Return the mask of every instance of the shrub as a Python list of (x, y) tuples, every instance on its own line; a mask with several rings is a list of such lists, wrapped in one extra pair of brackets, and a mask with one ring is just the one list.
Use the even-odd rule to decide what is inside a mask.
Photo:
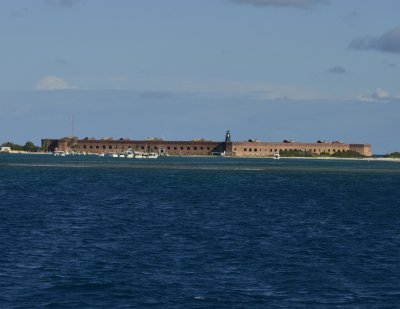
[(341, 158), (361, 158), (365, 156), (357, 152), (352, 150), (348, 150), (348, 151), (341, 152), (337, 152), (331, 155), (332, 157)]

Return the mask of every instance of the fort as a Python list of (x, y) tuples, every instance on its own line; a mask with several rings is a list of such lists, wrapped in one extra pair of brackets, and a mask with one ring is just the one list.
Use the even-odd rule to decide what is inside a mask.
[(338, 152), (354, 151), (364, 156), (371, 157), (371, 144), (349, 144), (338, 142), (332, 142), (320, 141), (313, 143), (306, 143), (290, 141), (276, 142), (264, 142), (256, 140), (240, 141), (232, 141), (230, 131), (226, 131), (225, 141), (212, 141), (200, 139), (189, 141), (167, 141), (162, 139), (154, 138), (142, 140), (138, 140), (105, 138), (100, 139), (90, 138), (80, 139), (76, 137), (67, 137), (59, 139), (42, 139), (42, 149), (49, 152), (58, 151), (92, 154), (98, 154), (102, 153), (106, 154), (123, 153), (129, 150), (145, 152), (155, 152), (161, 154), (167, 154), (173, 156), (202, 156), (219, 154), (236, 157), (272, 157), (275, 153), (290, 150), (296, 151), (309, 152), (316, 155), (325, 154), (334, 154)]

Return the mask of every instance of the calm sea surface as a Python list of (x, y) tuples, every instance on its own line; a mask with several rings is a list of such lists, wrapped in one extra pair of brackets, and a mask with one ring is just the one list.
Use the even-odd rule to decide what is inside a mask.
[(57, 157), (33, 155), (0, 155), (0, 308), (205, 308), (330, 307), (337, 308), (400, 307), (400, 163), (357, 161), (243, 159), (223, 158), (162, 158), (155, 160), (85, 157)]

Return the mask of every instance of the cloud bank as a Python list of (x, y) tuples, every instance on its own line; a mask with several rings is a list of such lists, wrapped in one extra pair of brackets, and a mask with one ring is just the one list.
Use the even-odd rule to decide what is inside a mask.
[(367, 95), (363, 94), (358, 96), (358, 99), (362, 101), (388, 101), (399, 100), (400, 98), (400, 96), (391, 94), (387, 91), (382, 89), (377, 89), (377, 91)]
[(74, 87), (72, 87), (63, 79), (59, 77), (53, 76), (48, 76), (41, 79), (36, 83), (35, 88), (37, 90), (59, 90), (74, 89)]
[(241, 4), (247, 4), (257, 6), (266, 6), (275, 7), (290, 8), (309, 9), (317, 5), (324, 4), (329, 4), (329, 0), (228, 0), (231, 2)]
[(374, 50), (386, 52), (396, 53), (400, 53), (400, 27), (396, 27), (386, 32), (380, 36), (376, 37), (370, 35), (353, 39), (349, 45), (349, 49), (360, 50)]

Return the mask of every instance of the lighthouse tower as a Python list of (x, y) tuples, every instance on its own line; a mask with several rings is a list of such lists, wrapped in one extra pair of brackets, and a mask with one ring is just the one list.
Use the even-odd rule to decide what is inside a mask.
[(231, 142), (231, 137), (230, 132), (228, 129), (225, 136), (225, 142)]

